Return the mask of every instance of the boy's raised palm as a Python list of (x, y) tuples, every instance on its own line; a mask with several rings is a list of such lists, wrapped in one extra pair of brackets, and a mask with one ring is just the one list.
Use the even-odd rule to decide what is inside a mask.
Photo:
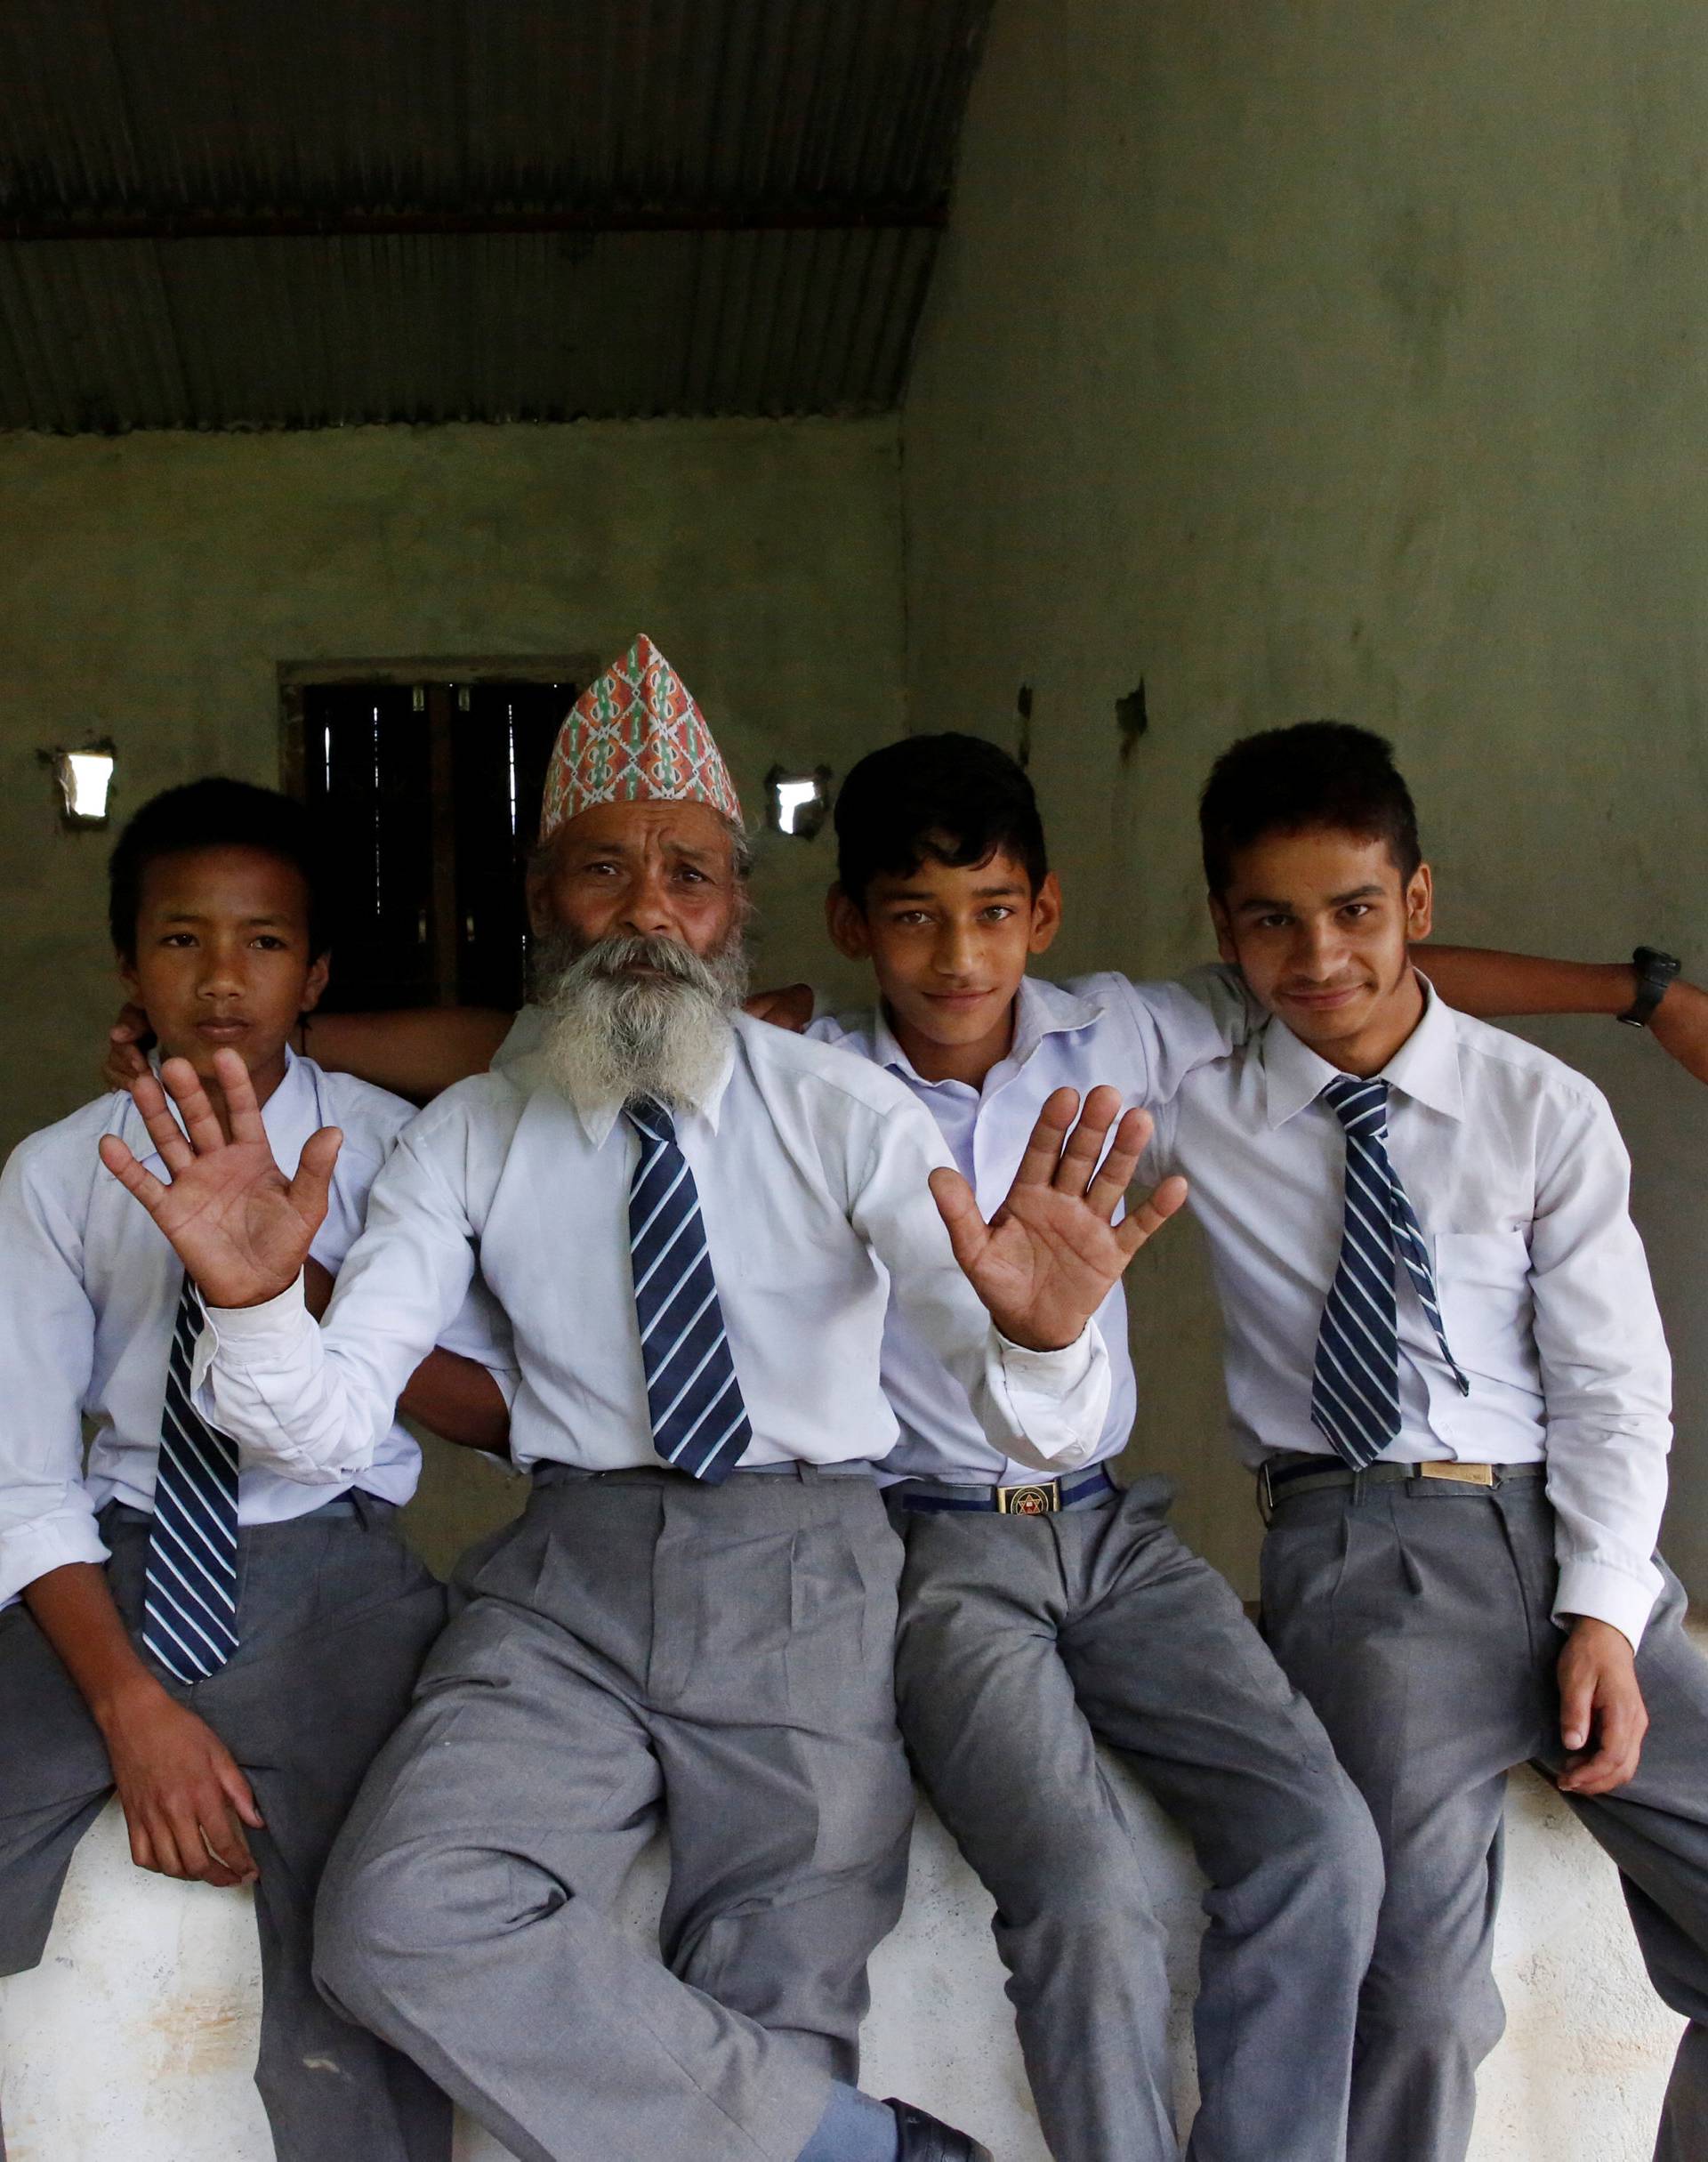
[[(275, 1162), (248, 1072), (236, 1053), (225, 1049), (214, 1053), (214, 1072), (223, 1093), (231, 1134), (228, 1139), (189, 1061), (166, 1060), (157, 1081), (150, 1071), (132, 1080), (131, 1092), (171, 1179), (165, 1182), (147, 1171), (123, 1141), (109, 1135), (99, 1143), (102, 1162), (152, 1215), (210, 1306), (239, 1307), (261, 1303), (287, 1288), (302, 1271), (311, 1240), (326, 1214), (331, 1175), (342, 1138), (337, 1128), (322, 1128), (304, 1145), (294, 1178), (286, 1181)], [(166, 1090), (183, 1116), (181, 1131), (167, 1105)]]
[[(1079, 1100), (1071, 1089), (1057, 1090), (1043, 1106), (1007, 1198), (987, 1225), (963, 1174), (946, 1168), (932, 1172), (931, 1183), (958, 1262), (1003, 1334), (1014, 1343), (1035, 1350), (1059, 1348), (1074, 1343), (1139, 1249), (1186, 1200), (1186, 1181), (1171, 1177), (1118, 1224), (1112, 1222), (1151, 1132), (1151, 1121), (1143, 1111), (1129, 1111), (1116, 1123), (1121, 1100), (1116, 1089), (1101, 1086), (1090, 1092), (1076, 1125)], [(1104, 1156), (1112, 1125), (1115, 1139)]]

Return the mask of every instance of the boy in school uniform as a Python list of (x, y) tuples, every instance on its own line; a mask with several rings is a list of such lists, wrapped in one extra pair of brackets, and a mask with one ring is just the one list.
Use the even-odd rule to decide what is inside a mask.
[[(1220, 946), (1269, 1018), (1242, 1049), (1191, 1076), (1157, 1114), (1148, 1170), (1188, 1174), (1221, 1294), (1232, 1423), (1270, 1520), (1262, 1558), (1263, 1626), (1281, 1666), (1315, 1707), (1371, 1809), (1382, 1844), (1387, 1888), (1358, 2015), (1349, 2150), (1352, 2162), (1457, 2162), (1470, 2142), (1476, 2069), (1503, 2030), (1491, 1963), (1507, 1770), (1528, 1759), (1551, 1779), (1615, 1863), (1654, 1986), (1686, 2020), (1656, 2151), (1658, 2162), (1708, 2158), (1708, 1666), (1684, 1636), (1685, 1594), (1656, 1553), (1670, 1432), (1670, 1360), (1628, 1200), (1629, 1163), (1606, 1101), (1588, 1081), (1542, 1051), (1453, 1010), (1413, 966), (1407, 943), (1429, 932), (1432, 894), (1410, 797), (1381, 738), (1324, 722), (1247, 738), (1217, 762), (1202, 802), (1204, 865)], [(1631, 1017), (1646, 1020), (1658, 996), (1700, 1004), (1656, 956)]]
[[(76, 1842), (117, 1787), (137, 1865), (175, 1877), (254, 1887), (264, 1988), (257, 2079), (281, 2162), (321, 2162), (336, 2152), (374, 2162), (446, 2162), (449, 2105), (412, 2063), (331, 2012), (310, 1980), (310, 1921), (322, 1862), (368, 1763), (405, 1711), (419, 1664), (445, 1617), (442, 1589), (399, 1540), (392, 1520), (416, 1482), (417, 1446), (398, 1425), (359, 1477), (329, 1488), (250, 1466), (189, 1408), (202, 1311), (169, 1245), (101, 1166), (99, 1137), (128, 1136), (152, 1153), (129, 1095), (106, 1096), (20, 1143), (0, 1182), (0, 1974), (38, 1962)], [(211, 778), (155, 797), (125, 828), (110, 862), (110, 923), (123, 975), (166, 1056), (188, 1058), (208, 1081), (214, 1118), (222, 1115), (211, 1061), (221, 1047), (242, 1057), (278, 1158), (286, 1168), (328, 1123), (345, 1135), (315, 1262), (332, 1273), (359, 1231), (367, 1190), (412, 1107), (292, 1054), (287, 1037), (327, 978), (311, 836), (302, 808), (269, 791)], [(481, 1365), (436, 1351), (415, 1377), (406, 1404), (451, 1437), (502, 1448), (506, 1410), (498, 1383)], [(504, 1355), (470, 1316), (463, 1336), (496, 1367)]]

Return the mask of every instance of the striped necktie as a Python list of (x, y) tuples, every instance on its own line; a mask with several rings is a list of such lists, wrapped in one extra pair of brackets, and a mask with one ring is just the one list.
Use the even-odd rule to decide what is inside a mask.
[(1316, 1352), (1311, 1405), (1312, 1421), (1355, 1470), (1371, 1464), (1398, 1435), (1400, 1424), (1396, 1257), (1403, 1263), (1459, 1390), (1468, 1394), (1469, 1384), (1451, 1354), (1439, 1311), (1430, 1258), (1415, 1213), (1389, 1158), (1387, 1146), (1388, 1083), (1341, 1074), (1321, 1092), (1345, 1129), (1347, 1150), (1343, 1236), (1338, 1264), (1326, 1302)]
[(695, 1183), (666, 1109), (649, 1098), (627, 1106), (626, 1116), (639, 1136), (640, 1150), (629, 1192), (630, 1238), (635, 1302), (654, 1446), (659, 1457), (707, 1483), (718, 1484), (730, 1473), (753, 1439), (725, 1329)]
[(191, 1407), (190, 1383), (194, 1349), (205, 1319), (199, 1295), (189, 1278), (185, 1277), (169, 1358), (147, 1565), (142, 1633), (146, 1648), (173, 1675), (187, 1683), (207, 1678), (223, 1666), (237, 1648), (238, 1451), (236, 1444), (208, 1427)]

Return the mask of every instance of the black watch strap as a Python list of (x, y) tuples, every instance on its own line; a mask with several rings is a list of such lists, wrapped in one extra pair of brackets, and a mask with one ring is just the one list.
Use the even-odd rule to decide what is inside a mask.
[(1648, 946), (1640, 946), (1633, 950), (1632, 965), (1637, 974), (1638, 988), (1632, 1004), (1617, 1017), (1622, 1023), (1640, 1029), (1648, 1026), (1671, 984), (1682, 970), (1680, 958)]

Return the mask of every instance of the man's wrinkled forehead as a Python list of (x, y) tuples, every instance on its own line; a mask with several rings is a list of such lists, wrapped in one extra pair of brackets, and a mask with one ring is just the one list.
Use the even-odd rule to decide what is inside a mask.
[(657, 854), (727, 874), (735, 868), (736, 839), (727, 821), (711, 806), (697, 803), (619, 802), (592, 806), (564, 824), (550, 845), (558, 862), (576, 863), (603, 852), (639, 860)]

